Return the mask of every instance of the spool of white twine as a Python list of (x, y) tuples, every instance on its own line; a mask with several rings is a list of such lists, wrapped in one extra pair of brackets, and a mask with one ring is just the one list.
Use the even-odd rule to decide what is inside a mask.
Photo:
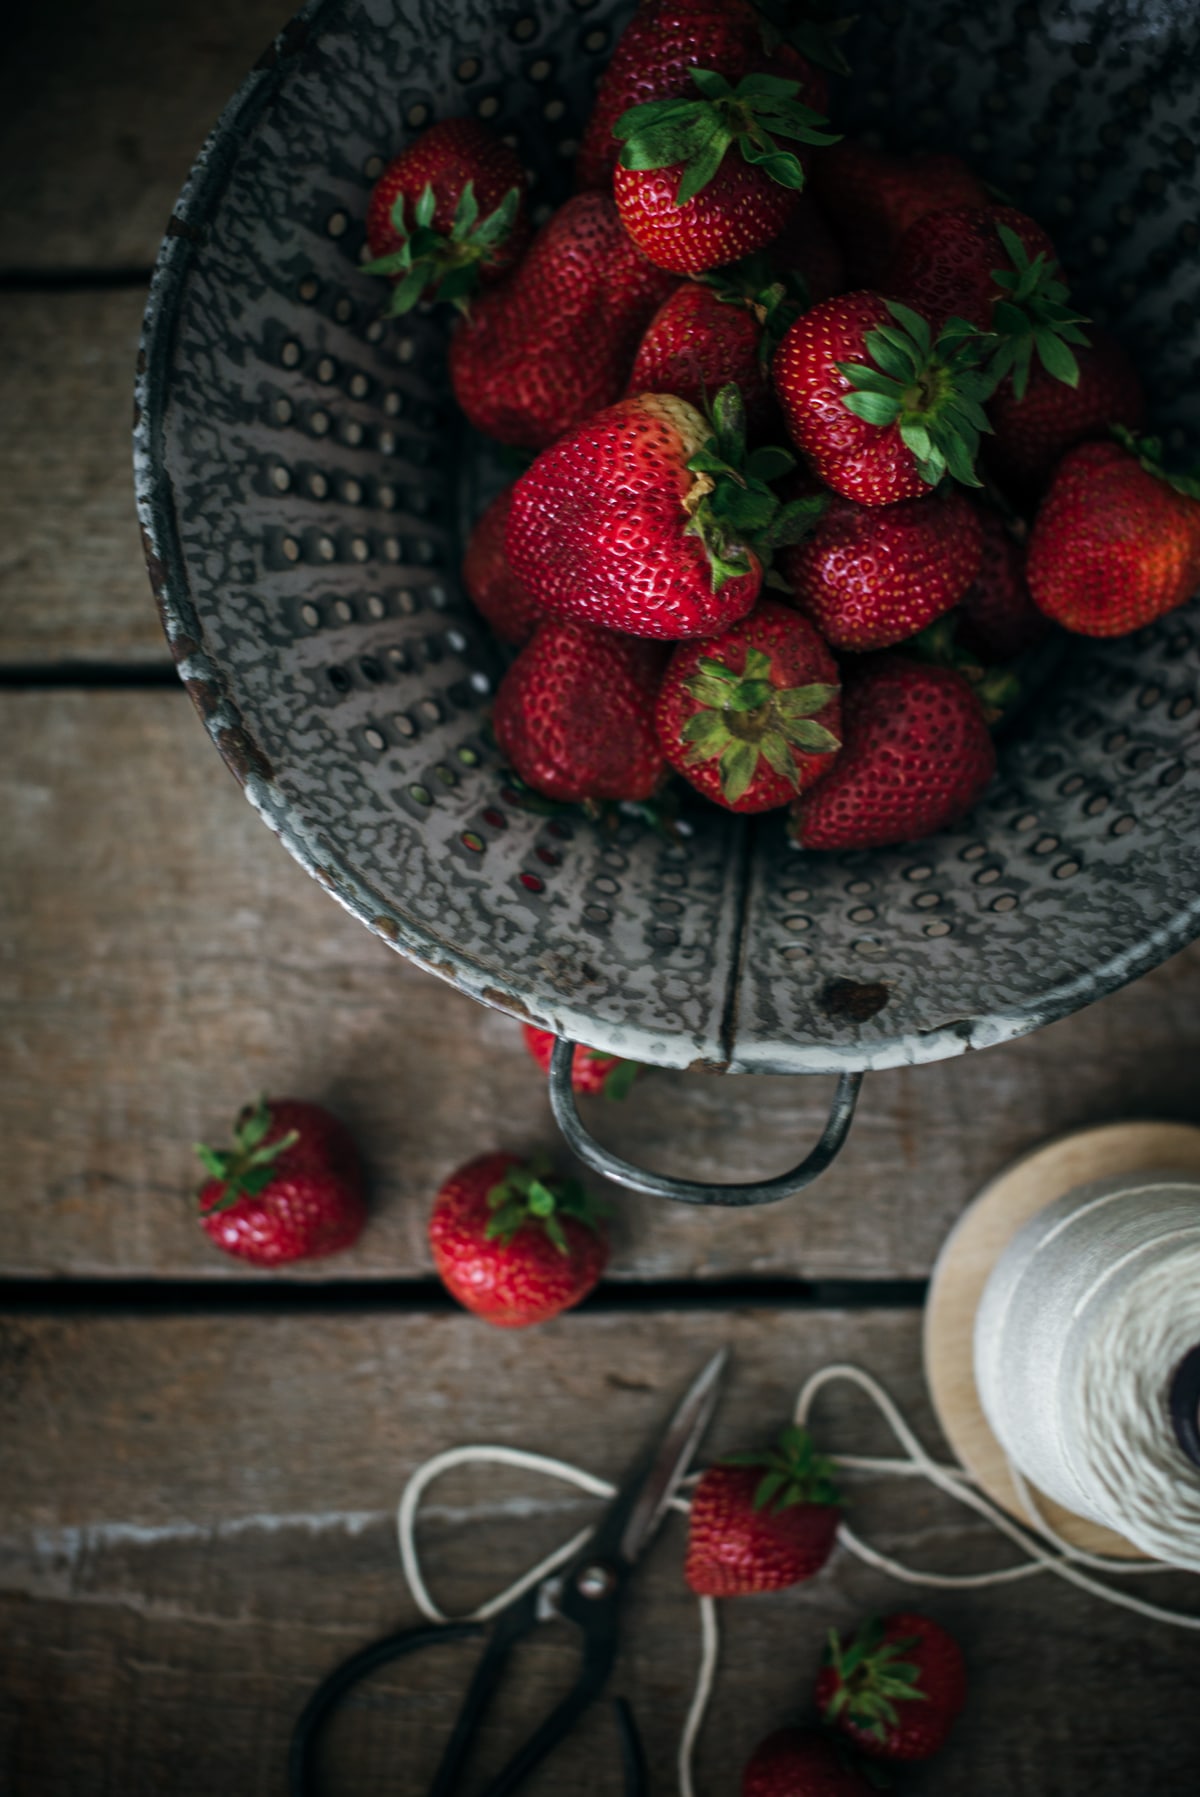
[(1189, 1174), (1159, 1171), (1080, 1186), (1043, 1210), (1015, 1236), (990, 1274), (975, 1324), (974, 1355), (977, 1389), (990, 1426), (1016, 1468), (1041, 1491), (1068, 1509), (1114, 1530), (1148, 1555), (1178, 1567), (1200, 1571), (1200, 1182)]

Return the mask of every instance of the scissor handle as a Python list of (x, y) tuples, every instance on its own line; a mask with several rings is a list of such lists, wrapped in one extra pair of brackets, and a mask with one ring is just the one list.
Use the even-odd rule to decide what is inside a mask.
[(383, 1665), (431, 1645), (479, 1637), (483, 1632), (482, 1623), (462, 1622), (407, 1629), (383, 1638), (351, 1656), (326, 1677), (309, 1698), (294, 1727), (288, 1758), (288, 1786), (290, 1797), (319, 1797), (314, 1750), (316, 1739), (326, 1720), (350, 1689)]

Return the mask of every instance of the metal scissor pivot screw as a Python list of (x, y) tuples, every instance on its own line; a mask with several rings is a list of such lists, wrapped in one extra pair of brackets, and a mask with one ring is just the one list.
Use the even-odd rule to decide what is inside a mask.
[(581, 1596), (590, 1599), (598, 1599), (608, 1595), (616, 1584), (616, 1575), (610, 1568), (600, 1563), (594, 1563), (584, 1567), (577, 1576), (576, 1588)]

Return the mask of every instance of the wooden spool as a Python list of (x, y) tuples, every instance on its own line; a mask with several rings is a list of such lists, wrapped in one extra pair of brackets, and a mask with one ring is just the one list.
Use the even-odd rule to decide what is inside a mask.
[[(981, 1190), (944, 1243), (933, 1273), (924, 1326), (924, 1355), (927, 1380), (940, 1425), (956, 1458), (975, 1478), (981, 1490), (1022, 1523), (1029, 1521), (1010, 1473), (1007, 1457), (985, 1418), (975, 1383), (973, 1342), (976, 1313), (990, 1272), (1013, 1237), (1029, 1219), (1074, 1188), (1097, 1179), (1158, 1170), (1182, 1171), (1200, 1177), (1200, 1127), (1164, 1123), (1118, 1123), (1064, 1135), (1014, 1162)], [(1037, 1499), (1047, 1522), (1070, 1544), (1089, 1552), (1130, 1559), (1147, 1557), (1122, 1536), (1063, 1508), (1038, 1492)]]

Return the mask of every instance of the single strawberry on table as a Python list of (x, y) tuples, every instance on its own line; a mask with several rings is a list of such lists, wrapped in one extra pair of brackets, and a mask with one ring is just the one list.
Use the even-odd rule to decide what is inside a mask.
[(654, 709), (665, 653), (659, 645), (573, 619), (550, 618), (540, 625), (504, 675), (497, 692), (492, 721), (496, 742), (522, 781), (547, 798), (570, 803), (650, 799), (665, 778), (666, 764), (655, 728)]
[(715, 68), (694, 68), (690, 74), (698, 95), (643, 104), (622, 115), (613, 130), (623, 143), (614, 176), (613, 192), (623, 225), (645, 255), (660, 266), (682, 274), (696, 274), (734, 261), (769, 244), (786, 225), (806, 176), (792, 143), (819, 145), (837, 141), (822, 129), (825, 118), (801, 101), (801, 83), (761, 69), (747, 74), (734, 86)]
[(888, 505), (923, 494), (946, 474), (965, 484), (980, 485), (974, 470), (981, 434), (990, 428), (982, 406), (995, 384), (980, 367), (985, 340), (950, 328), (935, 341), (927, 321), (909, 308), (870, 291), (843, 294), (814, 306), (789, 328), (774, 359), (773, 378), (788, 429), (811, 472), (835, 491), (863, 505)]
[(201, 1225), (215, 1244), (226, 1252), (261, 1266), (277, 1266), (297, 1259), (319, 1257), (350, 1247), (367, 1220), (363, 1172), (356, 1145), (345, 1126), (320, 1105), (295, 1099), (263, 1099), (238, 1114), (231, 1150), (215, 1151), (201, 1144), (195, 1148), (209, 1176), (199, 1190), (197, 1202)]
[(508, 563), (504, 541), (512, 493), (511, 484), (491, 502), (477, 521), (469, 538), (462, 568), (463, 584), (471, 600), (500, 641), (511, 647), (518, 647), (526, 642), (545, 615)]
[(831, 1633), (826, 1663), (817, 1682), (816, 1699), (825, 1720), (848, 1736), (862, 1752), (874, 1758), (914, 1762), (931, 1757), (942, 1746), (967, 1697), (966, 1673), (961, 1650), (953, 1637), (938, 1624), (918, 1613), (899, 1612), (868, 1620), (848, 1639)]
[(876, 287), (883, 280), (889, 261), (907, 229), (927, 212), (954, 206), (987, 206), (988, 193), (963, 161), (953, 154), (929, 153), (903, 155), (870, 146), (861, 140), (846, 138), (814, 157), (810, 170), (811, 188), (844, 252), (848, 283), (855, 287)]
[(868, 1797), (876, 1788), (856, 1766), (847, 1750), (826, 1731), (810, 1727), (780, 1728), (759, 1743), (743, 1771), (739, 1797)]
[(799, 847), (810, 849), (872, 848), (921, 839), (960, 820), (981, 795), (995, 771), (995, 750), (980, 701), (965, 678), (953, 669), (926, 664), (891, 652), (868, 665), (847, 684), (843, 694), (843, 747), (828, 776), (793, 803), (788, 831)]
[[(581, 1044), (576, 1046), (572, 1063), (572, 1088), (576, 1094), (584, 1096), (602, 1095), (611, 1100), (623, 1099), (644, 1069), (640, 1063), (624, 1058), (607, 1054)], [(522, 1027), (525, 1044), (529, 1052), (544, 1072), (548, 1072), (557, 1038), (553, 1033), (525, 1023)]]
[(455, 397), (470, 423), (487, 436), (516, 447), (539, 449), (622, 395), (636, 348), (649, 321), (676, 283), (674, 278), (647, 260), (626, 235), (610, 197), (588, 192), (569, 199), (540, 230), (522, 261), (507, 280), (479, 297), (451, 336), (448, 364)]
[(1042, 612), (1071, 631), (1093, 637), (1111, 637), (1133, 632), (1184, 603), (1200, 585), (1200, 475), (1168, 474), (1161, 462), (1161, 443), (1156, 439), (1137, 439), (1119, 428), (1109, 440), (1086, 442), (1070, 450), (1059, 465), (1035, 519), (1029, 541), (1026, 574), (1031, 595)]
[(866, 507), (844, 498), (834, 497), (805, 540), (783, 552), (779, 562), (799, 607), (834, 648), (863, 651), (891, 646), (920, 631), (959, 602), (979, 573), (983, 533), (976, 507), (960, 489), (944, 487), (926, 496), (883, 507)]
[(1079, 378), (1074, 386), (1063, 382), (1039, 366), (1032, 367), (1025, 393), (1018, 398), (1011, 379), (1003, 380), (986, 407), (993, 433), (984, 446), (984, 461), (1001, 488), (1019, 503), (1028, 504), (1047, 486), (1056, 464), (1075, 443), (1108, 435), (1109, 426), (1120, 425), (1137, 435), (1146, 423), (1146, 400), (1140, 377), (1130, 357), (1111, 334), (1089, 325), (1091, 343), (1074, 349)]
[(517, 153), (475, 119), (460, 116), (432, 125), (386, 167), (373, 189), (367, 217), (367, 239), (373, 259), (364, 272), (390, 276), (395, 283), (388, 312), (395, 316), (408, 311), (422, 298), (442, 298), (463, 306), (480, 285), (495, 282), (513, 268), (529, 244), (531, 229), (525, 206), (526, 175)]
[(429, 1224), (429, 1237), (439, 1277), (458, 1301), (493, 1325), (508, 1328), (524, 1327), (547, 1320), (581, 1301), (600, 1279), (608, 1260), (608, 1242), (599, 1205), (578, 1181), (560, 1177), (541, 1159), (525, 1163), (515, 1153), (495, 1152), (477, 1158), (457, 1169), (437, 1192)]
[(751, 610), (762, 586), (763, 558), (809, 521), (803, 504), (782, 505), (768, 483), (794, 465), (787, 453), (763, 447), (746, 456), (744, 411), (734, 386), (715, 395), (711, 421), (670, 393), (628, 398), (586, 420), (544, 451), (515, 485), (506, 536), (508, 560), (535, 599), (548, 613), (638, 635), (666, 638), (707, 636), (724, 630)]
[(696, 1594), (724, 1597), (786, 1588), (814, 1576), (828, 1560), (837, 1536), (841, 1499), (833, 1479), (832, 1462), (817, 1454), (807, 1430), (793, 1425), (782, 1430), (775, 1446), (767, 1451), (730, 1456), (706, 1470), (692, 1494), (685, 1565), (685, 1580)]
[(661, 684), (656, 711), (659, 740), (669, 763), (706, 797), (737, 813), (756, 813), (781, 806), (828, 773), (842, 740), (838, 664), (810, 622), (774, 599), (762, 599), (750, 616), (715, 639), (682, 644), (674, 651)]

